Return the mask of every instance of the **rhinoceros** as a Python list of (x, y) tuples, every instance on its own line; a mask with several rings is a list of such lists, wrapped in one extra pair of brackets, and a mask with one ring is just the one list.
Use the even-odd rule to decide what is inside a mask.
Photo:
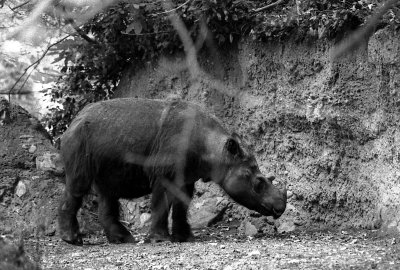
[[(110, 243), (124, 243), (135, 242), (133, 236), (119, 221), (119, 198), (131, 199), (140, 197), (151, 193), (151, 208), (152, 214), (151, 227), (146, 241), (155, 242), (169, 240), (182, 242), (194, 239), (187, 218), (188, 205), (193, 195), (195, 182), (200, 179), (217, 183), (236, 202), (265, 216), (281, 217), (286, 207), (286, 189), (281, 190), (273, 185), (274, 176), (264, 176), (260, 171), (255, 158), (248, 150), (237, 134), (228, 132), (217, 118), (193, 103), (176, 100), (172, 101), (129, 98), (117, 98), (88, 105), (77, 115), (63, 135), (61, 141), (61, 153), (65, 167), (66, 183), (64, 194), (59, 206), (58, 221), (61, 238), (70, 244), (83, 245), (76, 214), (82, 204), (82, 198), (93, 188), (98, 193), (99, 203), (99, 220)], [(172, 209), (172, 228), (170, 236), (168, 228), (168, 215)]]

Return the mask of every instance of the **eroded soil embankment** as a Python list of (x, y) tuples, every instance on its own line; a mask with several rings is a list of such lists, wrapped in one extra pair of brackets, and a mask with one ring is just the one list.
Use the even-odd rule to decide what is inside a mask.
[(185, 62), (183, 56), (165, 57), (152, 65), (144, 68), (132, 67), (121, 80), (117, 95), (156, 98), (178, 97), (202, 104), (219, 117), (230, 130), (240, 133), (251, 146), (264, 173), (274, 173), (277, 177), (277, 182), (286, 183), (289, 191), (289, 203), (286, 213), (277, 223), (287, 223), (290, 228), (302, 230), (318, 227), (345, 227), (379, 229), (400, 234), (400, 116), (398, 107), (400, 98), (400, 48), (399, 31), (391, 29), (382, 29), (375, 33), (365, 46), (340, 59), (333, 61), (330, 57), (331, 43), (317, 40), (300, 42), (294, 41), (263, 43), (245, 39), (220, 51), (218, 58), (209, 56), (207, 52), (201, 53), (199, 58), (203, 69), (210, 76), (195, 86), (190, 85), (189, 74), (184, 70)]

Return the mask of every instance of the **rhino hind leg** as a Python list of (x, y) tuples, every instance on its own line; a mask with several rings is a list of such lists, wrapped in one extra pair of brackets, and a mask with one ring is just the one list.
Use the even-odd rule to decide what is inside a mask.
[[(172, 234), (171, 238), (173, 242), (190, 242), (194, 240), (194, 237), (192, 233), (191, 228), (187, 220), (187, 213), (189, 205), (182, 201), (177, 198), (176, 197), (173, 204), (172, 221)], [(194, 189), (194, 184), (189, 184), (191, 185), (186, 185), (185, 189), (182, 189), (183, 194), (184, 194), (191, 199), (193, 195)]]
[(79, 224), (76, 215), (78, 211), (82, 204), (82, 196), (75, 196), (66, 188), (58, 210), (58, 220), (60, 235), (61, 239), (71, 244), (78, 245), (82, 245), (83, 243), (79, 230)]
[(99, 195), (99, 219), (101, 224), (104, 229), (107, 238), (109, 242), (117, 244), (122, 243), (135, 243), (136, 241), (126, 227), (122, 225), (119, 221), (119, 205), (118, 198), (113, 198), (103, 195)]

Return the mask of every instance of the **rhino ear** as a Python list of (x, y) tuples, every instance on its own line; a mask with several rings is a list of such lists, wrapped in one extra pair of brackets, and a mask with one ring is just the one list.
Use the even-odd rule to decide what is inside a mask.
[(238, 141), (235, 138), (231, 137), (227, 139), (225, 143), (224, 148), (231, 156), (236, 157), (242, 157), (243, 155), (243, 151), (240, 146)]
[(234, 131), (231, 135), (231, 137), (237, 141), (237, 142), (241, 143), (242, 139), (240, 135), (235, 132)]

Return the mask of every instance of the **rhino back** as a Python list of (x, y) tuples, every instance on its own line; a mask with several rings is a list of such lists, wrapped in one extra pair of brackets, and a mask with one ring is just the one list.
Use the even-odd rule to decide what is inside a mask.
[[(135, 149), (135, 153), (145, 154), (148, 145), (157, 132), (158, 120), (165, 105), (161, 102), (148, 102), (140, 100), (130, 99), (117, 99), (93, 104), (84, 108), (72, 123), (68, 130), (64, 134), (62, 138), (61, 148), (64, 155), (74, 151), (81, 152), (84, 150), (88, 150), (98, 158), (105, 156), (117, 158), (127, 151)], [(86, 149), (77, 149), (83, 141), (86, 145)]]

